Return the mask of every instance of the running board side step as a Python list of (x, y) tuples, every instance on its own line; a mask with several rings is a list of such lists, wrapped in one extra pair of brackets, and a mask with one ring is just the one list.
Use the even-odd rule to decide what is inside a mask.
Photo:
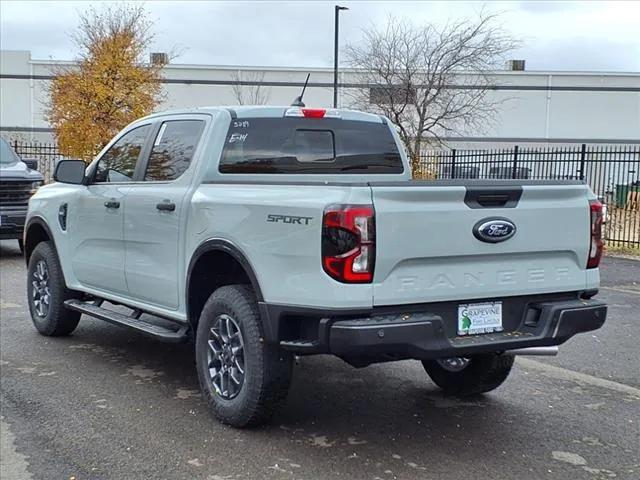
[(284, 350), (292, 351), (300, 355), (309, 354), (321, 353), (320, 343), (317, 341), (292, 340), (292, 341), (280, 341), (280, 347)]
[(188, 331), (189, 327), (187, 325), (181, 326), (178, 330), (174, 330), (161, 326), (142, 321), (137, 318), (141, 315), (135, 311), (129, 316), (103, 308), (96, 304), (91, 302), (85, 302), (75, 299), (71, 299), (64, 302), (66, 308), (82, 313), (118, 326), (130, 328), (145, 335), (167, 343), (177, 343), (182, 342), (188, 339)]

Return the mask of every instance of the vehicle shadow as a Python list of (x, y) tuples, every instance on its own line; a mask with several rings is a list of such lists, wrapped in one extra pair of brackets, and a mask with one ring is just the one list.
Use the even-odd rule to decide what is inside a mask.
[(9, 258), (22, 257), (22, 253), (21, 253), (16, 240), (0, 240), (0, 258)]
[[(362, 369), (354, 369), (339, 359), (330, 356), (302, 357), (294, 369), (294, 378), (285, 407), (275, 415), (271, 424), (258, 429), (241, 431), (237, 434), (248, 441), (293, 442), (305, 447), (339, 447), (361, 452), (393, 444), (393, 452), (404, 452), (418, 465), (416, 458), (424, 458), (422, 447), (430, 440), (430, 451), (448, 455), (463, 444), (487, 442), (487, 435), (499, 436), (499, 442), (466, 452), (466, 461), (480, 460), (487, 452), (515, 444), (525, 445), (528, 440), (525, 434), (513, 428), (513, 423), (527, 424), (527, 413), (503, 391), (469, 399), (459, 400), (442, 395), (430, 381), (419, 362), (409, 361), (375, 365)], [(166, 392), (168, 402), (176, 391), (198, 392), (199, 388), (195, 367), (192, 344), (163, 344), (131, 332), (84, 317), (80, 326), (72, 337), (56, 340), (72, 344), (95, 346), (97, 351), (114, 352), (130, 366), (141, 366), (155, 372), (162, 372), (155, 383)], [(198, 393), (190, 396), (183, 406), (207, 417), (207, 405)], [(203, 438), (220, 425), (211, 417), (211, 424), (202, 426)]]

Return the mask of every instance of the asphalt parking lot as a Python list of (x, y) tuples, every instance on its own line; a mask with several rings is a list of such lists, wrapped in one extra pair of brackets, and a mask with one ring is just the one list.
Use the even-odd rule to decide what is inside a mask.
[(191, 345), (166, 345), (85, 316), (75, 333), (68, 338), (46, 338), (38, 335), (31, 324), (26, 307), (24, 262), (14, 241), (0, 243), (0, 367), (2, 480), (22, 479), (320, 479), (348, 478), (359, 479), (640, 479), (640, 299), (640, 261), (606, 258), (602, 267), (603, 287), (599, 296), (610, 304), (608, 320), (603, 329), (574, 338), (561, 349), (558, 358), (520, 357), (510, 378), (500, 389), (481, 397), (463, 401), (441, 396), (416, 361), (379, 365), (357, 370), (332, 357), (303, 358), (297, 367), (286, 407), (269, 426), (245, 432), (223, 426), (211, 418), (199, 393)]

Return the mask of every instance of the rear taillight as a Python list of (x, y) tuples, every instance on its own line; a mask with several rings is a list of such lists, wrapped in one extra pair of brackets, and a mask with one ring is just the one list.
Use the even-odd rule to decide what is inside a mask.
[(331, 205), (325, 209), (323, 217), (322, 240), (322, 263), (324, 271), (333, 278), (344, 283), (372, 283), (375, 260), (375, 213), (372, 205)]
[(587, 268), (597, 268), (599, 265), (603, 251), (604, 244), (602, 238), (603, 210), (602, 204), (597, 200), (593, 200), (589, 202), (590, 210), (590, 227), (591, 231), (590, 240), (590, 245)]

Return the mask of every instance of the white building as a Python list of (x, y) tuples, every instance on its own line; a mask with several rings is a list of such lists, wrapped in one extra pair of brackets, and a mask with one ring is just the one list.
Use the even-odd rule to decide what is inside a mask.
[[(495, 123), (482, 132), (469, 132), (463, 137), (448, 138), (450, 146), (480, 148), (506, 144), (529, 144), (590, 143), (627, 144), (640, 142), (640, 73), (505, 71), (493, 73), (494, 89), (489, 93), (497, 100), (502, 100)], [(304, 99), (308, 106), (331, 106), (333, 71), (329, 68), (220, 66), (169, 64), (164, 71), (164, 89), (167, 97), (160, 109), (210, 105), (233, 105), (238, 103), (233, 87), (238, 78), (261, 83), (261, 94), (267, 95), (268, 104), (287, 105), (299, 94), (307, 73), (312, 74)], [(48, 85), (57, 66), (70, 64), (66, 62), (32, 59), (29, 51), (4, 51), (0, 52), (0, 132), (4, 137), (53, 142), (52, 131), (45, 118)], [(353, 73), (342, 71), (339, 83), (354, 83)], [(338, 105), (347, 105), (348, 97), (343, 90)]]

